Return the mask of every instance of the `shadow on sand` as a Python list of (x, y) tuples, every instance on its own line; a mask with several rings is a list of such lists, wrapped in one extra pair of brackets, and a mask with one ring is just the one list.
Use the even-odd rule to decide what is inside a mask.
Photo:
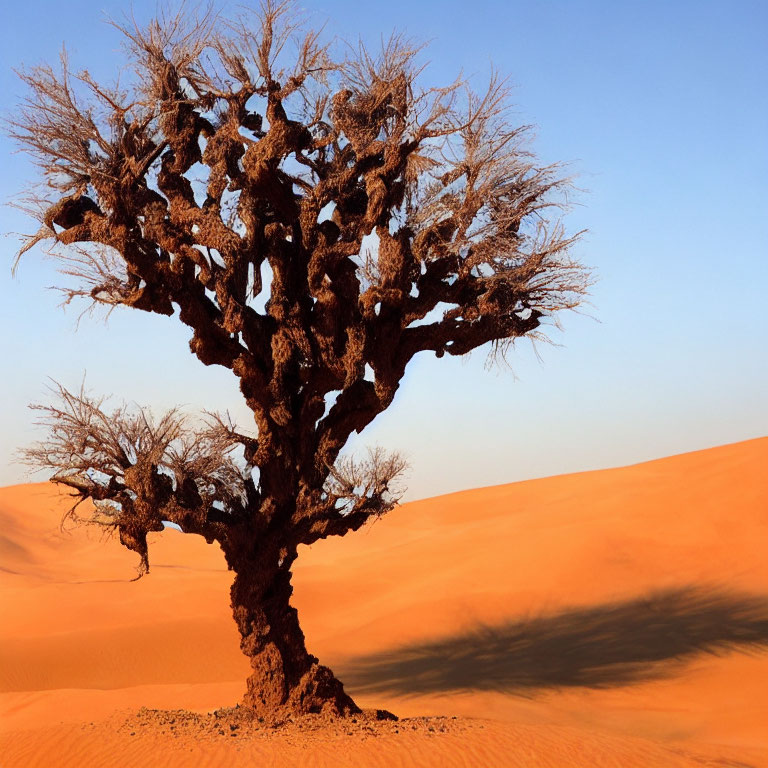
[(640, 599), (571, 610), (559, 614), (509, 622), (494, 626), (481, 626), (461, 634), (398, 648), (386, 653), (353, 658), (338, 667), (351, 692), (387, 692), (405, 695), (467, 690), (481, 690), (525, 694), (539, 688), (574, 686), (599, 687), (618, 686), (673, 674), (683, 659), (699, 653), (722, 653), (732, 649), (759, 650), (768, 646), (768, 598), (689, 588), (654, 593)]

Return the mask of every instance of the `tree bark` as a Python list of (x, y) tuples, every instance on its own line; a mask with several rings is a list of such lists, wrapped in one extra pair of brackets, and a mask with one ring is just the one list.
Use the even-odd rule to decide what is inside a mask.
[(259, 716), (273, 718), (281, 713), (301, 714), (318, 713), (337, 715), (347, 715), (361, 711), (344, 691), (342, 684), (328, 667), (319, 664), (317, 658), (308, 653), (296, 610), (289, 603), (292, 590), (290, 569), (296, 554), (291, 556), (252, 559), (235, 568), (236, 574), (231, 590), (231, 603), (234, 617), (241, 635), (241, 649), (249, 657), (252, 673), (248, 679), (243, 704)]

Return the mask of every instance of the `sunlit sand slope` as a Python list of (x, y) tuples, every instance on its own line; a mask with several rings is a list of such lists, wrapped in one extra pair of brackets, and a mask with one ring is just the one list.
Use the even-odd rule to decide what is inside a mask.
[(217, 548), (173, 530), (156, 535), (150, 550), (151, 574), (134, 583), (136, 557), (93, 529), (58, 530), (68, 500), (46, 484), (0, 488), (0, 582), (3, 617), (0, 640), (0, 766), (238, 765), (579, 765), (768, 765), (768, 557), (768, 438), (627, 467), (474, 490), (405, 505), (371, 526), (343, 539), (323, 541), (299, 554), (294, 597), (311, 650), (336, 670), (361, 705), (389, 708), (402, 716), (458, 715), (487, 721), (444, 733), (406, 731), (364, 739), (331, 733), (307, 739), (291, 734), (237, 743), (160, 732), (122, 733), (120, 712), (145, 706), (205, 710), (237, 701), (247, 669), (227, 604), (231, 577)]

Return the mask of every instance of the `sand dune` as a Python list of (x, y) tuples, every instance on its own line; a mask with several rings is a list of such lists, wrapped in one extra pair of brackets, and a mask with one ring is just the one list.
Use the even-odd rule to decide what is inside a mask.
[(151, 575), (134, 583), (136, 557), (92, 529), (58, 530), (67, 499), (45, 484), (0, 488), (0, 577), (3, 621), (0, 644), (0, 766), (275, 765), (400, 765), (619, 766), (768, 765), (768, 559), (764, 555), (768, 522), (767, 438), (611, 470), (577, 474), (465, 492), (404, 505), (373, 525), (343, 539), (324, 541), (299, 553), (295, 598), (310, 650), (335, 669), (362, 706), (385, 707), (406, 718), (424, 715), (462, 716), (444, 732), (404, 728), (365, 738), (338, 733), (199, 740), (188, 733), (121, 731), (127, 713), (142, 706), (203, 711), (237, 702), (248, 670), (228, 608), (229, 573), (217, 548), (171, 529), (155, 536), (150, 549)]

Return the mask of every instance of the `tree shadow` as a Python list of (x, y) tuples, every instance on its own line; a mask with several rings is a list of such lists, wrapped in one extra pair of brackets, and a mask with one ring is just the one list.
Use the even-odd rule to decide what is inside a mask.
[(523, 695), (536, 689), (578, 686), (598, 688), (623, 685), (667, 676), (677, 670), (681, 661), (700, 653), (723, 653), (731, 649), (760, 650), (768, 646), (768, 599), (717, 591), (688, 588), (653, 593), (646, 597), (490, 626), (485, 625), (457, 635), (406, 646), (388, 652), (353, 658), (339, 668), (349, 688), (355, 692), (387, 692), (404, 695), (469, 690), (512, 692)]

